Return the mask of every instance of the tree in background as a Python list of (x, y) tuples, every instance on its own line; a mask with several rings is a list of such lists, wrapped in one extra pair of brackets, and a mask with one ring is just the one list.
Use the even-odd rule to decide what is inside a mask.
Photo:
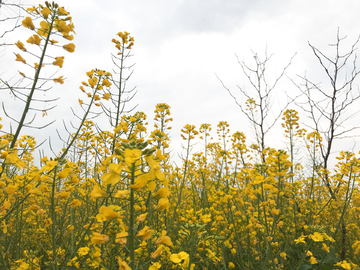
[(248, 64), (243, 61), (240, 61), (238, 56), (236, 56), (243, 73), (251, 86), (251, 90), (247, 89), (238, 85), (240, 92), (246, 101), (245, 104), (238, 102), (232, 91), (218, 78), (223, 86), (234, 100), (239, 107), (243, 114), (245, 114), (253, 128), (256, 142), (254, 146), (259, 152), (262, 162), (265, 162), (265, 156), (263, 152), (267, 146), (266, 143), (266, 137), (270, 130), (281, 116), (288, 104), (281, 106), (278, 110), (274, 111), (273, 107), (277, 86), (279, 82), (285, 75), (286, 71), (290, 65), (294, 56), (290, 59), (289, 63), (283, 68), (280, 74), (270, 81), (269, 76), (268, 64), (273, 55), (268, 55), (267, 50), (265, 50), (264, 60), (256, 53), (252, 51), (253, 63)]
[[(320, 64), (321, 69), (324, 71), (328, 80), (326, 86), (316, 83), (305, 76), (300, 77), (304, 83), (298, 86), (305, 101), (301, 102), (296, 102), (308, 116), (312, 124), (307, 124), (308, 128), (320, 134), (323, 139), (320, 145), (321, 160), (317, 170), (321, 176), (328, 189), (332, 199), (337, 200), (341, 199), (336, 194), (336, 190), (332, 184), (329, 175), (329, 159), (334, 147), (334, 141), (352, 136), (351, 132), (359, 128), (360, 126), (349, 126), (349, 120), (359, 114), (356, 102), (360, 97), (360, 93), (358, 89), (354, 89), (354, 85), (359, 74), (356, 64), (357, 60), (357, 56), (355, 52), (360, 36), (356, 40), (347, 51), (343, 52), (343, 42), (347, 37), (341, 37), (338, 29), (335, 43), (328, 45), (334, 48), (333, 56), (328, 56), (316, 47), (309, 43), (309, 45)], [(346, 226), (344, 220), (341, 220), (342, 234), (342, 247), (341, 258), (345, 258), (346, 248)], [(338, 182), (337, 187), (342, 183)]]

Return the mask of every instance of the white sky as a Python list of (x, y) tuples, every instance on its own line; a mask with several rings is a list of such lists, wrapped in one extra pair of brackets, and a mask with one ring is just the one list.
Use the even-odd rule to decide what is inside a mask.
[[(133, 76), (129, 82), (129, 88), (136, 86), (138, 92), (131, 105), (139, 104), (137, 110), (144, 111), (148, 116), (149, 123), (152, 125), (153, 111), (157, 103), (168, 103), (172, 109), (173, 124), (171, 148), (176, 152), (180, 151), (180, 129), (187, 123), (196, 125), (197, 129), (203, 123), (211, 123), (214, 131), (219, 121), (228, 121), (232, 132), (243, 130), (250, 140), (251, 132), (248, 121), (215, 76), (215, 72), (241, 101), (241, 96), (236, 90), (236, 85), (248, 87), (247, 80), (243, 77), (235, 56), (250, 63), (252, 50), (262, 56), (267, 46), (269, 54), (274, 53), (272, 65), (269, 71), (269, 77), (278, 75), (293, 54), (297, 53), (286, 75), (300, 83), (296, 75), (306, 74), (316, 83), (325, 82), (324, 74), (308, 45), (308, 41), (326, 53), (334, 54), (328, 44), (335, 41), (338, 27), (341, 36), (348, 35), (345, 44), (352, 44), (360, 33), (357, 24), (359, 20), (360, 1), (356, 0), (337, 1), (333, 0), (252, 0), (135, 0), (131, 1), (113, 0), (100, 1), (62, 0), (57, 2), (72, 14), (76, 32), (75, 40), (76, 50), (73, 54), (62, 52), (65, 57), (64, 66), (57, 75), (64, 75), (67, 79), (64, 85), (55, 85), (52, 91), (60, 98), (58, 108), (49, 112), (48, 120), (58, 119), (56, 123), (38, 136), (53, 134), (55, 128), (62, 128), (61, 118), (73, 119), (69, 106), (77, 107), (77, 101), (82, 95), (78, 87), (86, 77), (85, 72), (97, 68), (111, 71), (113, 67), (110, 54), (116, 52), (114, 45), (111, 41), (119, 31), (128, 31), (136, 40), (132, 51), (134, 55), (128, 63), (136, 63)], [(14, 46), (1, 53), (0, 64), (0, 76), (7, 77), (23, 67), (20, 62), (13, 63), (13, 52), (20, 52)], [(268, 145), (276, 147), (283, 147), (283, 137), (279, 135), (281, 122), (279, 122), (268, 140)], [(277, 91), (281, 97), (285, 89), (290, 95), (297, 91), (289, 79), (285, 78)], [(14, 43), (22, 37), (14, 35), (7, 37), (6, 41)], [(0, 101), (8, 100), (9, 94), (2, 91), (0, 95)], [(22, 110), (23, 104), (18, 101), (12, 110)], [(11, 11), (0, 8), (1, 17)], [(31, 33), (27, 31), (23, 39), (23, 43)], [(38, 4), (31, 1), (21, 1), (26, 4)], [(4, 31), (0, 21), (0, 33)], [(27, 133), (36, 134), (36, 129)], [(274, 103), (274, 110), (280, 105)], [(7, 4), (11, 0), (2, 0)], [(5, 118), (2, 111), (0, 115)]]

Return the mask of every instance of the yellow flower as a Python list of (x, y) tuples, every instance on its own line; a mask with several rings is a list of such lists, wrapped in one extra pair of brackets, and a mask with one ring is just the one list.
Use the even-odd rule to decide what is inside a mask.
[(233, 269), (235, 268), (235, 265), (231, 262), (229, 262), (228, 267), (228, 268)]
[(114, 197), (116, 198), (120, 198), (124, 199), (127, 198), (127, 197), (130, 192), (129, 190), (118, 190)]
[(311, 256), (309, 261), (310, 261), (311, 264), (317, 264), (318, 263), (315, 257)]
[(87, 247), (82, 247), (84, 248), (79, 248), (77, 252), (79, 255), (79, 256), (83, 256), (87, 254), (88, 254), (88, 253), (90, 249)]
[(32, 8), (27, 8), (27, 11), (30, 13), (37, 12), (37, 7), (33, 6)]
[(323, 235), (321, 233), (315, 232), (314, 234), (310, 234), (308, 237), (314, 241), (316, 242), (320, 242), (323, 241)]
[(95, 199), (103, 197), (107, 197), (107, 196), (106, 192), (102, 191), (97, 185), (95, 185), (91, 193), (91, 198), (95, 198)]
[(53, 224), (52, 220), (50, 219), (52, 218), (49, 218), (45, 220), (46, 227), (47, 227)]
[(349, 263), (345, 260), (343, 261), (341, 261), (335, 264), (335, 266), (341, 266), (343, 269), (350, 270), (352, 269), (350, 263)]
[(15, 152), (17, 151), (13, 152), (9, 154), (7, 154), (5, 158), (6, 158), (5, 163), (8, 164), (14, 164), (18, 167), (23, 167), (24, 165), (23, 161), (17, 156), (17, 152)]
[(18, 185), (13, 185), (11, 184), (7, 186), (6, 190), (7, 194), (8, 194), (10, 195), (15, 193), (18, 188)]
[(93, 76), (94, 72), (94, 70), (92, 70), (87, 72), (86, 71), (86, 75), (90, 78)]
[(70, 204), (69, 202), (69, 206), (77, 207), (81, 205), (82, 204), (80, 200), (76, 199), (74, 199)]
[(41, 11), (41, 13), (45, 19), (47, 19), (49, 14), (51, 13), (50, 9), (46, 7), (44, 7)]
[(90, 78), (89, 77), (88, 82), (92, 89), (93, 88), (96, 86), (96, 85), (98, 81), (96, 77), (92, 77), (94, 78)]
[(22, 21), (22, 25), (26, 28), (30, 28), (28, 29), (34, 30), (35, 28), (35, 27), (32, 21), (31, 17), (27, 17)]
[(24, 47), (24, 44), (20, 41), (19, 41), (14, 44), (21, 50), (25, 52), (28, 50)]
[(34, 36), (29, 37), (29, 39), (25, 42), (32, 44), (40, 45), (40, 44), (42, 40), (37, 34), (32, 35)]
[(52, 170), (58, 163), (59, 162), (54, 160), (50, 160), (45, 163), (47, 164), (43, 166), (40, 171), (42, 172), (44, 171), (48, 171), (48, 172)]
[(30, 265), (25, 262), (24, 262), (20, 260), (16, 261), (17, 262), (21, 262), (21, 263), (17, 269), (18, 270), (24, 270), (29, 269)]
[(154, 262), (156, 263), (152, 262), (152, 264), (149, 268), (148, 270), (157, 270), (161, 268), (161, 264), (158, 262)]
[(99, 214), (103, 216), (108, 220), (115, 218), (119, 218), (120, 216), (120, 214), (119, 213), (114, 211), (114, 207), (112, 205), (108, 206), (106, 206), (102, 205), (99, 210)]
[(72, 170), (71, 168), (66, 168), (64, 169), (58, 173), (58, 176), (62, 179), (63, 179), (67, 178), (70, 173)]
[(47, 37), (49, 32), (50, 26), (50, 24), (49, 23), (45, 21), (41, 21), (40, 24), (41, 28), (38, 29), (37, 32), (40, 36)]
[(217, 256), (216, 258), (216, 254), (211, 251), (210, 249), (205, 249), (208, 251), (208, 255), (209, 259), (210, 259), (215, 262), (217, 261), (221, 261), (220, 260)]
[(110, 87), (112, 85), (110, 81), (106, 78), (102, 81), (102, 85), (106, 87)]
[(118, 244), (125, 245), (127, 241), (127, 239), (128, 233), (124, 231), (123, 232), (116, 234), (115, 244), (116, 243), (120, 243)]
[(274, 208), (271, 210), (271, 214), (274, 215), (279, 215), (280, 211), (279, 209)]
[[(38, 69), (39, 68), (39, 64), (38, 63), (34, 63), (35, 69)], [(44, 65), (40, 66), (43, 67), (44, 67)]]
[(5, 220), (3, 220), (3, 229), (2, 230), (5, 235), (7, 233), (7, 229), (8, 225), (7, 226)]
[(212, 213), (208, 214), (201, 215), (200, 220), (201, 218), (202, 222), (206, 224), (210, 222), (211, 220), (211, 214)]
[(74, 36), (72, 35), (63, 35), (63, 39), (64, 38), (68, 40), (73, 40), (74, 38)]
[(53, 79), (55, 83), (58, 83), (63, 84), (64, 82), (62, 78), (64, 77), (62, 76), (59, 77), (54, 79)]
[(146, 160), (149, 166), (150, 166), (150, 170), (149, 172), (151, 176), (151, 179), (156, 179), (156, 178), (162, 181), (166, 180), (165, 179), (165, 175), (161, 172), (161, 167), (158, 162), (155, 161), (152, 157), (153, 156), (148, 156), (150, 157), (146, 157)]
[(110, 96), (110, 93), (106, 93), (104, 94), (103, 94), (102, 98), (106, 100), (109, 100)]
[(145, 186), (150, 179), (150, 175), (147, 173), (145, 174), (143, 174), (139, 176), (135, 179), (135, 183), (131, 185), (131, 188), (136, 191), (140, 190), (141, 188)]
[(102, 178), (104, 183), (113, 185), (117, 183), (121, 178), (121, 173), (124, 168), (124, 166), (123, 164), (119, 164), (111, 163), (108, 168), (109, 168), (109, 172), (104, 174)]
[(62, 199), (63, 198), (69, 198), (70, 196), (70, 192), (65, 191), (62, 191), (58, 194), (58, 198)]
[(323, 245), (322, 249), (329, 253), (330, 251), (328, 246), (324, 243), (322, 243), (322, 247)]
[(161, 255), (163, 250), (163, 245), (159, 245), (159, 246), (155, 252), (151, 255), (151, 258), (154, 259)]
[(63, 7), (59, 7), (58, 12), (59, 15), (69, 15), (69, 14)]
[(106, 235), (98, 234), (100, 233), (93, 232), (93, 236), (91, 238), (91, 243), (94, 244), (100, 244), (105, 243), (109, 241), (109, 237)]
[(119, 268), (119, 270), (131, 270), (131, 269), (126, 262), (121, 260), (120, 257), (116, 257), (118, 262)]
[(124, 153), (125, 159), (125, 161), (128, 165), (129, 166), (131, 165), (141, 158), (142, 151), (139, 149), (125, 149)]
[(324, 238), (327, 240), (332, 241), (330, 242), (335, 242), (335, 240), (331, 237), (329, 236), (325, 233), (323, 233)]
[(156, 187), (156, 183), (153, 181), (152, 181), (148, 183), (147, 187), (149, 191), (153, 191)]
[(145, 241), (149, 239), (150, 239), (151, 236), (153, 232), (151, 229), (150, 231), (148, 226), (146, 226), (141, 230), (140, 230), (136, 236), (142, 236), (143, 241)]
[(178, 264), (179, 264), (185, 261), (185, 260), (189, 258), (189, 254), (185, 252), (181, 252), (177, 254), (173, 254), (170, 256), (170, 260), (175, 263)]
[(305, 243), (303, 244), (307, 243), (305, 241), (305, 236), (303, 235), (301, 236), (297, 239), (294, 240), (296, 244), (301, 243)]
[(67, 51), (71, 53), (75, 51), (75, 45), (73, 43), (69, 43), (69, 44), (63, 46), (63, 48)]
[(281, 252), (283, 253), (280, 253), (280, 255), (285, 261), (286, 259), (287, 254), (285, 252)]
[(26, 64), (26, 60), (19, 54), (16, 54), (16, 60), (14, 61), (19, 61), (25, 64)]
[(143, 214), (140, 215), (136, 218), (137, 222), (144, 222), (146, 218), (146, 216), (149, 214), (147, 213)]
[(166, 236), (167, 232), (168, 231), (162, 230), (162, 236), (154, 243), (157, 245), (161, 244), (165, 244), (169, 246), (173, 246), (173, 244), (169, 236)]
[(158, 205), (156, 207), (156, 211), (161, 211), (166, 209), (169, 208), (170, 204), (168, 199), (166, 198), (162, 198), (158, 201)]
[(61, 68), (62, 68), (64, 60), (64, 56), (60, 57), (55, 57), (55, 62), (54, 60), (53, 65), (58, 66)]

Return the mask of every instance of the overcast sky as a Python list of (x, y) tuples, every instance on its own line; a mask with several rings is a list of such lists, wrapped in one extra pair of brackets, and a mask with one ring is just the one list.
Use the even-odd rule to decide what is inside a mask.
[[(175, 152), (179, 151), (180, 139), (180, 130), (186, 123), (193, 124), (198, 128), (201, 123), (211, 123), (214, 131), (219, 121), (228, 121), (231, 126), (231, 132), (244, 131), (249, 138), (251, 130), (248, 122), (237, 106), (216, 77), (215, 73), (237, 97), (239, 101), (245, 102), (236, 88), (236, 84), (251, 90), (241, 71), (235, 55), (251, 65), (252, 50), (262, 57), (266, 48), (269, 54), (274, 54), (269, 70), (269, 79), (276, 76), (296, 53), (287, 75), (296, 81), (296, 75), (302, 75), (306, 72), (308, 77), (317, 83), (323, 82), (325, 77), (307, 42), (309, 42), (324, 52), (334, 55), (328, 44), (335, 42), (338, 28), (341, 36), (348, 36), (343, 45), (353, 44), (360, 33), (358, 25), (359, 19), (360, 1), (356, 0), (337, 1), (333, 0), (210, 0), (137, 0), (130, 1), (114, 0), (98, 1), (88, 0), (62, 0), (57, 2), (72, 14), (76, 32), (75, 40), (76, 50), (72, 55), (65, 52), (65, 65), (58, 75), (64, 75), (68, 79), (63, 86), (55, 85), (52, 91), (58, 94), (60, 105), (54, 110), (49, 112), (49, 120), (58, 119), (56, 124), (45, 134), (50, 134), (54, 128), (61, 128), (61, 118), (66, 117), (71, 120), (70, 106), (76, 107), (81, 93), (78, 88), (81, 82), (86, 79), (85, 72), (95, 68), (109, 70), (113, 68), (110, 54), (116, 52), (111, 41), (119, 31), (127, 31), (136, 39), (129, 64), (136, 63), (133, 76), (129, 82), (129, 88), (136, 86), (137, 92), (132, 105), (138, 104), (137, 110), (145, 111), (151, 124), (156, 103), (168, 103), (172, 109), (173, 125), (171, 146)], [(13, 66), (15, 71), (21, 68), (22, 63), (10, 61), (13, 56), (12, 51), (19, 51), (14, 47), (6, 50), (7, 58), (0, 59), (0, 76), (10, 76), (9, 67)], [(284, 97), (284, 90), (291, 94), (297, 91), (289, 79), (285, 78), (278, 88), (278, 95)], [(283, 139), (276, 131), (267, 141), (270, 146), (281, 147)], [(20, 38), (8, 36), (7, 42), (15, 42)], [(21, 1), (29, 5), (38, 3), (29, 1)], [(6, 99), (2, 91), (0, 99)], [(280, 105), (275, 102), (274, 110)], [(7, 10), (0, 10), (5, 15)], [(277, 124), (279, 130), (281, 122)], [(0, 30), (3, 31), (0, 21)]]

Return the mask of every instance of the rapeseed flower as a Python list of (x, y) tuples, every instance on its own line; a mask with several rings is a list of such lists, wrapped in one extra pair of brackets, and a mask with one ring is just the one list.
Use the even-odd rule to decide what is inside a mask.
[(105, 243), (109, 241), (109, 237), (107, 235), (99, 234), (101, 233), (92, 232), (93, 236), (91, 238), (91, 243), (94, 244), (101, 244)]
[(93, 191), (92, 189), (90, 196), (91, 194), (91, 198), (95, 199), (105, 197), (107, 197), (107, 195), (105, 191), (101, 190), (101, 188), (96, 185), (93, 187)]
[(47, 19), (49, 14), (51, 13), (51, 10), (49, 8), (45, 7), (41, 10), (41, 13), (45, 19)]
[(27, 41), (26, 42), (31, 44), (40, 45), (40, 44), (42, 40), (37, 34), (32, 35), (34, 36), (29, 37)]
[(182, 263), (187, 259), (189, 258), (189, 254), (185, 252), (181, 252), (177, 254), (173, 254), (170, 256), (170, 260), (175, 263), (177, 264), (181, 264)]
[(77, 252), (79, 255), (79, 256), (83, 256), (87, 254), (88, 254), (88, 253), (90, 249), (87, 247), (82, 247), (84, 248), (79, 248)]
[(55, 78), (53, 79), (55, 83), (58, 83), (63, 84), (64, 83), (63, 76), (59, 76), (61, 77)]
[(62, 57), (55, 57), (55, 62), (54, 60), (53, 65), (58, 66), (61, 68), (62, 68), (64, 60), (64, 59), (63, 55)]
[(313, 234), (311, 234), (307, 237), (310, 239), (311, 239), (316, 242), (321, 242), (325, 239), (323, 239), (323, 235), (320, 233), (316, 232)]
[(73, 43), (69, 43), (69, 44), (63, 46), (63, 48), (67, 51), (71, 53), (75, 51), (75, 45)]
[(167, 231), (163, 230), (162, 231), (162, 236), (158, 239), (157, 239), (155, 243), (156, 245), (163, 244), (170, 246), (173, 246), (173, 244), (169, 236), (165, 235), (167, 234)]
[(116, 235), (115, 243), (120, 243), (118, 244), (125, 245), (127, 241), (127, 239), (128, 233), (124, 231), (121, 232), (117, 234)]
[(28, 29), (34, 30), (35, 28), (35, 27), (32, 21), (31, 17), (27, 17), (22, 21), (22, 25), (26, 28), (30, 28)]
[(118, 262), (119, 268), (119, 270), (131, 270), (131, 269), (125, 261), (122, 261), (120, 257), (116, 257)]
[(114, 211), (114, 206), (110, 205), (111, 206), (106, 206), (102, 205), (99, 210), (99, 214), (97, 216), (98, 219), (102, 220), (102, 217), (106, 219), (104, 220), (111, 220), (109, 219), (119, 218), (120, 216), (120, 214), (119, 213)]
[(148, 270), (157, 270), (161, 268), (161, 264), (158, 262), (154, 262), (156, 263), (152, 262), (152, 264), (149, 268)]
[(20, 41), (19, 41), (14, 44), (21, 50), (25, 52), (28, 50), (24, 47), (24, 44)]
[(108, 167), (109, 168), (109, 172), (105, 173), (102, 178), (104, 183), (107, 184), (115, 185), (121, 178), (121, 171), (126, 167), (122, 164), (111, 163)]
[(143, 240), (144, 241), (149, 240), (153, 233), (153, 230), (150, 230), (148, 226), (146, 226), (138, 232), (136, 236), (141, 236)]
[(139, 149), (125, 149), (124, 153), (125, 161), (128, 166), (130, 166), (135, 163), (135, 162), (141, 158), (142, 151)]
[(16, 58), (15, 61), (19, 61), (25, 64), (26, 64), (26, 60), (19, 54), (16, 54)]

